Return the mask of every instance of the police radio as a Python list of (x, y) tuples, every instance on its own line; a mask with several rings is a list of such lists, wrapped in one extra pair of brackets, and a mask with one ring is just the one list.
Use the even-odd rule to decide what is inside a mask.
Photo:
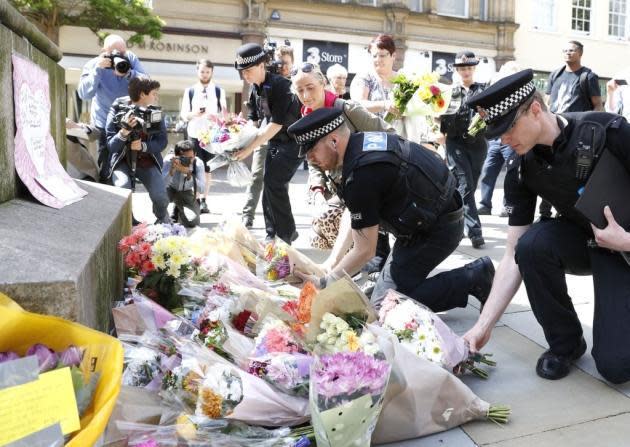
[(583, 181), (587, 180), (593, 161), (594, 155), (592, 146), (584, 143), (583, 141), (579, 141), (577, 145), (576, 173), (576, 179)]

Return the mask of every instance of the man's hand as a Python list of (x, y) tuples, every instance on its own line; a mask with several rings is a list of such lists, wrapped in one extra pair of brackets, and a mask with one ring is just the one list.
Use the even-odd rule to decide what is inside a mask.
[(609, 206), (605, 206), (604, 213), (608, 224), (605, 229), (600, 229), (591, 224), (595, 238), (595, 240), (600, 247), (606, 248), (619, 251), (630, 251), (630, 233), (626, 232), (623, 227), (620, 226), (615, 219)]
[(110, 68), (112, 67), (112, 63), (111, 59), (107, 58), (108, 54), (107, 52), (104, 52), (99, 55), (97, 62), (97, 66), (104, 69)]
[(142, 149), (142, 143), (140, 139), (139, 139), (131, 142), (130, 147), (131, 150), (136, 151), (141, 151)]
[(255, 148), (256, 147), (249, 146), (241, 150), (235, 152), (233, 157), (235, 160), (242, 161), (252, 154), (254, 152)]
[(615, 91), (619, 87), (617, 83), (616, 83), (614, 79), (610, 79), (606, 84), (606, 89), (608, 93), (611, 93)]
[(315, 275), (311, 275), (303, 273), (297, 270), (296, 269), (293, 273), (294, 275), (303, 281), (303, 283), (310, 282), (317, 288), (319, 289), (320, 287), (321, 282), (321, 278)]
[(131, 133), (131, 130), (128, 130), (134, 128), (137, 124), (137, 120), (135, 116), (130, 111), (122, 120), (126, 125), (129, 129), (126, 129), (125, 126), (121, 127), (120, 131), (123, 136), (126, 137)]
[(185, 166), (181, 164), (181, 162), (179, 158), (173, 158), (172, 161), (172, 167), (176, 170), (182, 173), (187, 174), (191, 172), (191, 168), (189, 166)]
[(489, 340), (491, 333), (491, 329), (485, 331), (479, 324), (475, 324), (462, 338), (468, 343), (470, 352), (474, 353), (478, 352), (486, 345)]

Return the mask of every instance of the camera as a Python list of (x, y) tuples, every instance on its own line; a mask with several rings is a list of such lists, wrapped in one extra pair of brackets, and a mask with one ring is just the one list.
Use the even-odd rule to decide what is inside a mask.
[[(264, 52), (266, 53), (267, 59), (265, 66), (266, 71), (272, 74), (281, 74), (284, 64), (282, 60), (277, 60), (275, 54), (278, 46), (276, 42), (272, 41), (266, 40), (263, 47)], [(285, 38), (284, 43), (285, 46), (292, 46), (289, 40)]]
[(103, 56), (111, 60), (111, 65), (109, 69), (115, 69), (120, 73), (126, 74), (131, 68), (131, 64), (128, 58), (117, 50), (113, 50), (110, 54)]
[[(130, 104), (125, 106), (120, 107), (115, 117), (114, 122), (127, 130), (132, 131), (132, 135), (131, 140), (139, 139), (141, 132), (150, 135), (161, 131), (161, 122), (163, 117), (163, 113), (161, 107), (153, 105), (146, 107)], [(136, 117), (136, 125), (132, 127), (129, 126), (128, 121), (131, 116)]]
[(193, 158), (193, 157), (182, 156), (178, 156), (175, 158), (179, 159), (181, 165), (187, 167), (191, 166), (191, 165)]

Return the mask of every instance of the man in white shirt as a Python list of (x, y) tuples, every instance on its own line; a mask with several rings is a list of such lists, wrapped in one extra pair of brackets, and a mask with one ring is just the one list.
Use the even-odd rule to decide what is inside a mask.
[(205, 168), (205, 188), (200, 193), (200, 207), (201, 213), (210, 213), (205, 199), (209, 191), (211, 180), (211, 175), (209, 167), (209, 162), (214, 156), (201, 147), (199, 139), (202, 133), (211, 127), (212, 122), (226, 117), (228, 112), (225, 91), (211, 82), (213, 74), (214, 65), (209, 59), (200, 59), (197, 63), (197, 74), (199, 81), (194, 85), (185, 89), (182, 102), (180, 117), (188, 123), (187, 128), (188, 137), (192, 140), (195, 146), (195, 155), (203, 160)]

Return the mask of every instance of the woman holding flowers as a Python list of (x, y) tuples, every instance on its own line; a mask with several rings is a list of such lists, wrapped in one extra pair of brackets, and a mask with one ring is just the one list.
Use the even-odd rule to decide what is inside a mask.
[[(343, 100), (334, 93), (326, 89), (326, 79), (318, 67), (307, 62), (295, 67), (292, 73), (292, 89), (302, 104), (301, 113), (304, 117), (319, 108), (341, 108), (352, 131), (381, 131), (394, 132), (394, 128), (357, 102)], [(350, 224), (349, 214), (345, 216), (343, 228), (344, 238), (336, 245), (337, 236), (340, 232), (341, 219), (344, 209), (343, 205), (335, 194), (334, 186), (326, 182), (326, 175), (321, 169), (309, 164), (309, 191), (312, 195), (313, 204), (325, 210), (313, 221), (313, 230), (317, 233), (311, 244), (316, 248), (327, 249), (335, 248), (331, 254), (331, 259), (344, 254), (346, 249), (340, 251), (350, 243)], [(333, 179), (340, 176), (340, 172), (332, 172), (327, 174)]]
[(457, 54), (453, 66), (461, 79), (461, 83), (453, 88), (452, 101), (460, 100), (461, 104), (455, 113), (443, 116), (441, 122), (440, 130), (445, 136), (447, 160), (458, 180), (458, 188), (464, 202), (465, 224), (465, 231), (474, 248), (482, 248), (485, 244), (482, 234), (482, 230), (474, 195), (487, 153), (487, 143), (483, 135), (470, 136), (468, 130), (474, 111), (465, 104), (468, 99), (484, 89), (484, 84), (474, 82), (474, 76), (475, 68), (479, 61), (471, 51), (462, 51)]

